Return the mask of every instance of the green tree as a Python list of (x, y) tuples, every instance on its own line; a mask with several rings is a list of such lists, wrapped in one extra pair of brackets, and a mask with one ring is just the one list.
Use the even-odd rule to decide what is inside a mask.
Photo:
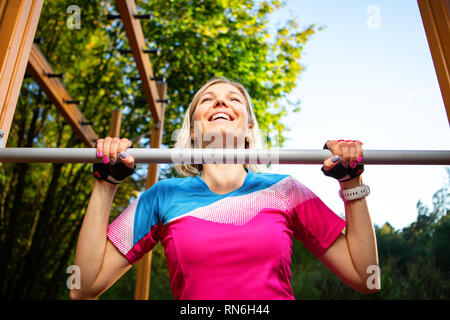
[(448, 211), (446, 215), (434, 226), (434, 233), (431, 242), (431, 255), (435, 258), (436, 264), (441, 270), (449, 272), (450, 268), (450, 254), (448, 248), (450, 241), (450, 214)]
[[(283, 5), (280, 1), (241, 1), (233, 0), (175, 1), (149, 0), (138, 3), (138, 13), (150, 12), (154, 15), (152, 21), (141, 21), (148, 47), (160, 47), (162, 55), (150, 57), (156, 76), (166, 76), (170, 103), (166, 109), (164, 144), (172, 147), (171, 134), (181, 123), (183, 114), (194, 92), (209, 78), (221, 75), (240, 82), (246, 87), (254, 100), (255, 112), (261, 127), (277, 133), (268, 137), (283, 144), (283, 137), (278, 132), (286, 131), (282, 121), (288, 112), (298, 111), (299, 104), (284, 99), (291, 91), (302, 68), (299, 62), (304, 44), (315, 31), (314, 25), (301, 30), (293, 21), (287, 21), (273, 36), (268, 32), (268, 16)], [(0, 167), (0, 252), (2, 259), (0, 266), (0, 293), (2, 297), (17, 298), (68, 298), (66, 268), (72, 264), (76, 241), (92, 188), (91, 166), (84, 164), (6, 164)], [(45, 42), (40, 48), (56, 72), (65, 72), (64, 83), (72, 98), (84, 101), (80, 108), (87, 120), (94, 122), (94, 128), (99, 137), (108, 135), (110, 116), (113, 109), (121, 108), (123, 112), (121, 136), (133, 139), (138, 147), (149, 147), (147, 134), (154, 123), (147, 106), (137, 103), (143, 94), (140, 82), (131, 80), (138, 73), (131, 57), (119, 54), (117, 50), (129, 46), (121, 21), (109, 21), (106, 14), (116, 12), (114, 0), (78, 2), (81, 12), (81, 29), (68, 29), (66, 23), (68, 16), (66, 9), (73, 1), (46, 0), (44, 4), (36, 36), (44, 36)], [(81, 142), (54, 107), (46, 102), (46, 97), (31, 79), (25, 79), (7, 143), (9, 147), (83, 147)], [(115, 218), (144, 187), (146, 166), (140, 166), (135, 175), (121, 184), (114, 199), (111, 220)], [(157, 245), (152, 271), (153, 298), (168, 297), (168, 276), (161, 247)], [(135, 272), (134, 268), (104, 297), (117, 298), (133, 298)], [(161, 173), (162, 177), (174, 174), (169, 168)]]
[[(382, 276), (382, 289), (377, 296), (382, 299), (448, 299), (450, 292), (449, 272), (450, 268), (450, 256), (447, 249), (450, 231), (449, 215), (450, 209), (449, 202), (450, 196), (449, 192), (450, 180), (448, 180), (444, 186), (433, 194), (433, 208), (431, 209), (426, 206), (419, 200), (417, 204), (418, 219), (400, 231), (394, 229), (387, 223), (381, 228), (376, 228)], [(450, 177), (450, 169), (446, 167), (448, 179)]]
[[(346, 285), (298, 242), (294, 240), (292, 266), (292, 286), (296, 299), (403, 299), (448, 299), (450, 295), (450, 255), (448, 251), (448, 244), (450, 240), (450, 212), (449, 193), (450, 180), (433, 195), (433, 208), (427, 208), (420, 199), (417, 204), (417, 220), (401, 230), (397, 230), (387, 222), (381, 227), (375, 226), (381, 273), (381, 290), (378, 294), (366, 295), (361, 295)], [(450, 178), (450, 168), (446, 168), (448, 177)]]

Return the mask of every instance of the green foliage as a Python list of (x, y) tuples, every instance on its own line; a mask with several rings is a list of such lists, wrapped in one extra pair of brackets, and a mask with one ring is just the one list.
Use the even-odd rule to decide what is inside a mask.
[(151, 299), (156, 299), (173, 300), (173, 296), (172, 292), (170, 288), (170, 282), (168, 268), (166, 260), (164, 254), (164, 249), (160, 242), (153, 250), (152, 267), (152, 275), (150, 287), (150, 295)]
[(299, 242), (294, 239), (293, 252), (293, 257), (291, 271), (291, 285), (296, 299), (340, 299), (357, 297), (358, 293), (344, 284), (311, 253)]
[(113, 286), (100, 296), (99, 300), (129, 300), (133, 298), (135, 289), (137, 269), (137, 265), (135, 265), (116, 282)]
[(430, 250), (433, 257), (435, 257), (436, 265), (443, 270), (449, 270), (450, 262), (450, 253), (448, 248), (450, 241), (450, 216), (448, 212), (434, 227), (434, 233), (430, 245)]
[[(281, 120), (289, 111), (298, 110), (298, 103), (289, 102), (283, 98), (295, 87), (296, 78), (302, 69), (299, 63), (302, 47), (315, 30), (313, 25), (304, 30), (299, 31), (294, 21), (287, 21), (285, 26), (279, 29), (273, 40), (267, 28), (268, 15), (282, 4), (278, 1), (266, 1), (214, 0), (194, 2), (188, 0), (172, 1), (150, 1), (140, 4), (142, 12), (152, 12), (155, 18), (147, 24), (145, 35), (149, 42), (161, 48), (163, 53), (160, 57), (155, 57), (152, 61), (158, 76), (165, 75), (168, 80), (169, 96), (172, 104), (166, 114), (164, 143), (171, 145), (171, 134), (180, 124), (182, 120), (181, 114), (186, 110), (195, 91), (208, 80), (214, 76), (225, 76), (242, 84), (247, 88), (253, 100), (256, 113), (261, 129), (276, 130), (282, 132), (286, 129)], [(271, 137), (280, 140), (280, 146), (284, 140), (282, 135)]]
[[(293, 21), (287, 21), (272, 39), (267, 27), (269, 14), (283, 5), (280, 1), (241, 1), (235, 0), (173, 1), (150, 0), (138, 2), (138, 13), (151, 12), (154, 18), (150, 21), (141, 20), (147, 47), (159, 47), (163, 53), (159, 56), (150, 56), (155, 76), (163, 76), (167, 79), (170, 104), (166, 107), (163, 144), (171, 146), (171, 133), (179, 127), (185, 110), (196, 90), (211, 77), (221, 75), (240, 82), (247, 88), (254, 101), (256, 114), (262, 129), (286, 130), (282, 121), (287, 113), (298, 109), (298, 103), (291, 103), (283, 98), (295, 87), (295, 81), (302, 69), (299, 63), (302, 47), (315, 30), (314, 25), (300, 31)], [(2, 257), (0, 268), (0, 296), (12, 298), (68, 298), (66, 269), (72, 262), (78, 234), (92, 189), (91, 166), (86, 164), (6, 164), (0, 167), (0, 253)], [(84, 101), (80, 108), (86, 119), (93, 122), (96, 133), (100, 138), (108, 135), (111, 112), (118, 107), (123, 111), (121, 136), (135, 140), (135, 146), (149, 147), (148, 134), (153, 123), (148, 106), (136, 103), (143, 95), (140, 81), (130, 80), (139, 74), (131, 56), (119, 54), (118, 49), (129, 49), (128, 41), (120, 20), (111, 21), (106, 18), (107, 13), (117, 13), (114, 1), (77, 1), (81, 11), (81, 29), (69, 29), (65, 21), (72, 15), (65, 12), (72, 1), (46, 0), (43, 7), (36, 36), (44, 36), (45, 42), (39, 46), (56, 73), (65, 72), (64, 84), (73, 99)], [(8, 141), (8, 147), (80, 147), (84, 146), (54, 106), (46, 102), (46, 98), (35, 82), (28, 78), (24, 80)], [(140, 166), (135, 175), (120, 185), (114, 199), (111, 215), (111, 221), (144, 189), (146, 166)], [(172, 299), (162, 247), (158, 245), (154, 250), (154, 260), (152, 266), (152, 297)], [(134, 297), (135, 267), (103, 296), (103, 298), (130, 298)], [(173, 175), (170, 167), (160, 173), (162, 177)]]

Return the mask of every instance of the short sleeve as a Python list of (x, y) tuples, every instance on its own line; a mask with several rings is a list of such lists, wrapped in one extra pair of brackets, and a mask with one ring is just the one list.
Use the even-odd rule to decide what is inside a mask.
[(114, 245), (127, 259), (133, 265), (139, 260), (159, 242), (162, 225), (159, 216), (159, 205), (161, 201), (158, 194), (158, 183), (156, 183), (137, 198), (107, 227), (107, 237)]
[(294, 178), (290, 176), (289, 191), (289, 202), (291, 221), (295, 239), (301, 241), (306, 248), (317, 257), (322, 256), (343, 230), (346, 225), (346, 221), (340, 217), (335, 213), (312, 191)]

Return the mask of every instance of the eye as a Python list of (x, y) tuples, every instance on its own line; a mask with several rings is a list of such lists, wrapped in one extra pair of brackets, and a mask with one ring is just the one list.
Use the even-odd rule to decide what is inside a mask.
[(237, 97), (233, 97), (229, 100), (234, 101), (241, 102), (240, 99), (236, 98)]
[(200, 102), (203, 103), (207, 101), (211, 101), (211, 98), (207, 97), (208, 98), (205, 98)]

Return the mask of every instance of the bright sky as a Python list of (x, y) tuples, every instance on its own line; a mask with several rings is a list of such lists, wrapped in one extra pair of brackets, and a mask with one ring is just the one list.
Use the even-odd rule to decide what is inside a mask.
[[(274, 14), (272, 23), (280, 23), (294, 17), (301, 27), (314, 23), (325, 28), (314, 35), (306, 44), (301, 61), (306, 69), (299, 78), (297, 89), (290, 96), (302, 100), (300, 113), (289, 116), (286, 123), (293, 130), (285, 135), (289, 138), (283, 148), (321, 149), (326, 140), (357, 139), (363, 142), (363, 149), (408, 150), (450, 150), (450, 130), (434, 67), (416, 0), (373, 0), (369, 1), (339, 0), (289, 0), (283, 10)], [(432, 195), (443, 186), (447, 178), (445, 166), (422, 166), (366, 165), (362, 180), (372, 188), (367, 200), (373, 223), (380, 226), (386, 222), (401, 230), (417, 218), (416, 204), (419, 199), (432, 209)], [(337, 214), (344, 215), (344, 205), (338, 195), (339, 183), (332, 178), (324, 176), (320, 169), (322, 165), (274, 165), (271, 171), (291, 174), (313, 191)]]

